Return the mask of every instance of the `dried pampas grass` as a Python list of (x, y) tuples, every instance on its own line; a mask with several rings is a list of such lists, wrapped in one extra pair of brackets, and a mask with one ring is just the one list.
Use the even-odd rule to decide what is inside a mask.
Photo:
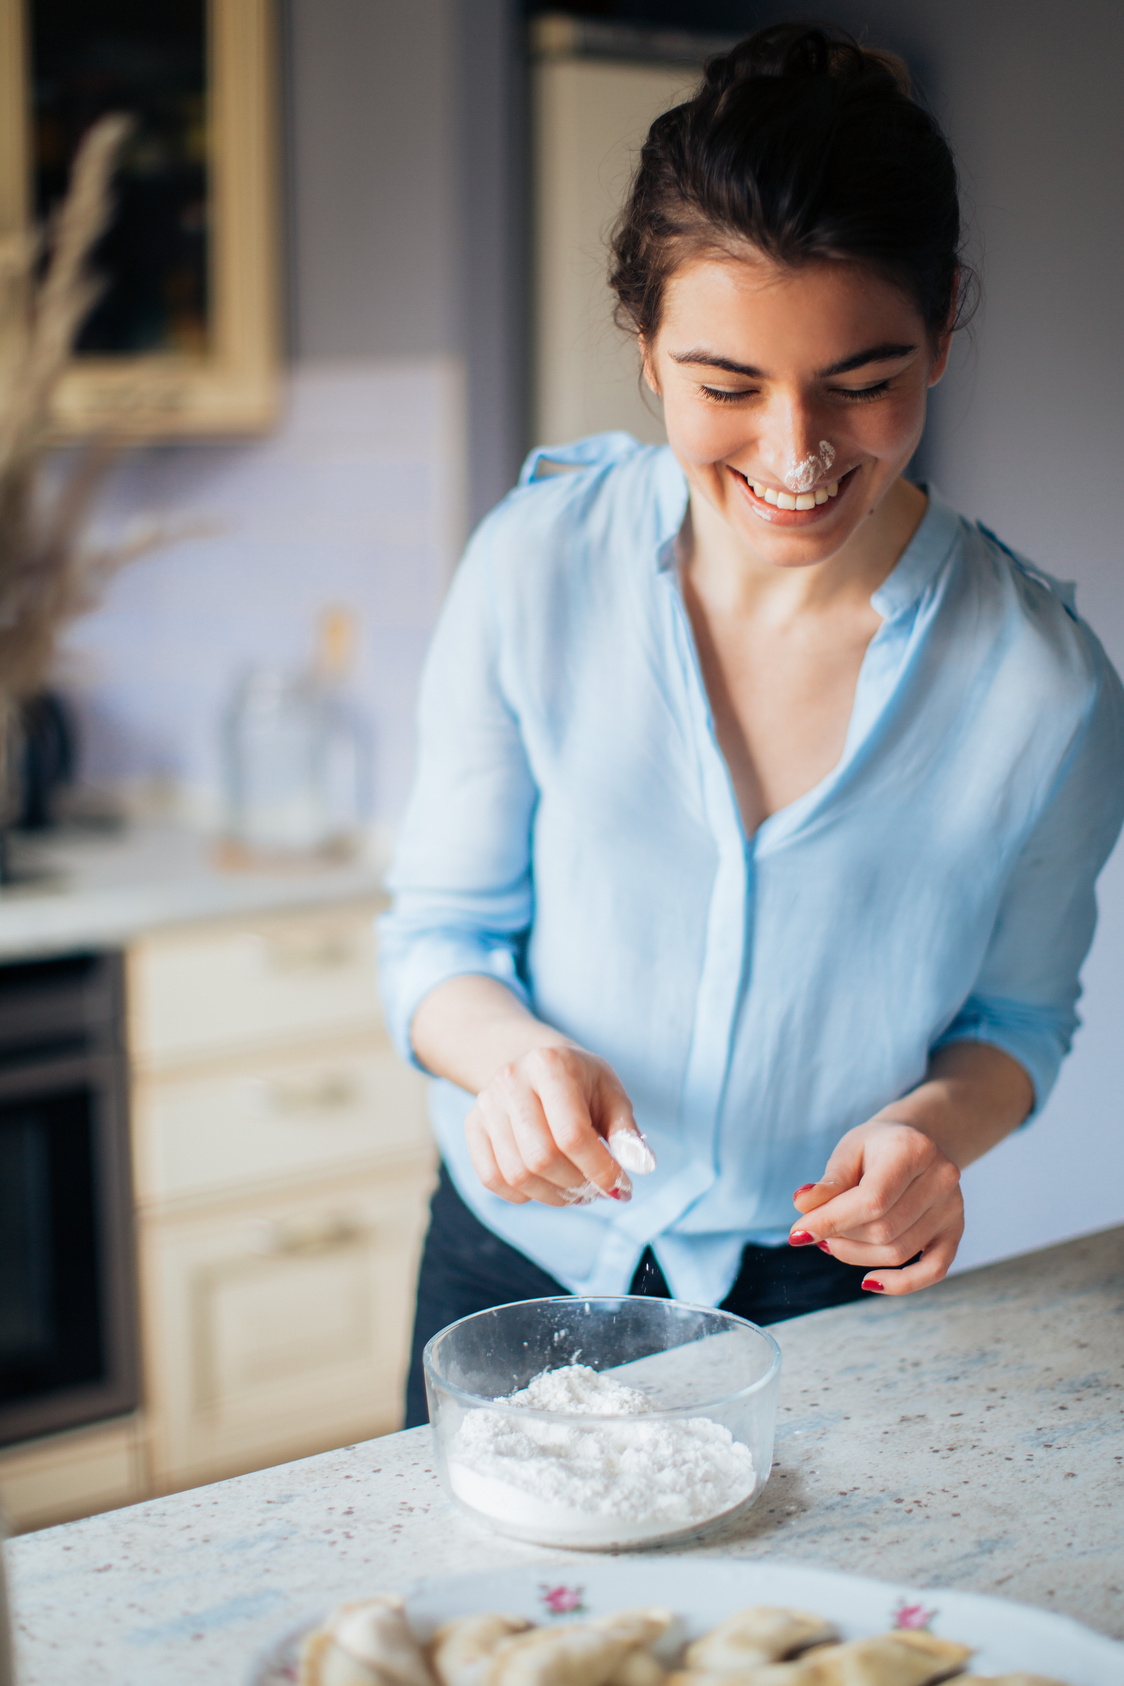
[(130, 545), (95, 548), (84, 539), (91, 508), (115, 454), (109, 441), (95, 442), (66, 455), (44, 473), (51, 446), (51, 402), (83, 322), (101, 290), (89, 259), (112, 214), (111, 177), (119, 152), (133, 124), (127, 117), (107, 116), (87, 131), (74, 161), (68, 193), (50, 231), (48, 262), (41, 280), (35, 281), (40, 246), (36, 238), (16, 237), (0, 245), (0, 290), (17, 339), (0, 402), (0, 758), (9, 735), (4, 727), (16, 702), (40, 689), (48, 677), (60, 631), (72, 620), (94, 607), (106, 582), (120, 567), (159, 541), (153, 534)]

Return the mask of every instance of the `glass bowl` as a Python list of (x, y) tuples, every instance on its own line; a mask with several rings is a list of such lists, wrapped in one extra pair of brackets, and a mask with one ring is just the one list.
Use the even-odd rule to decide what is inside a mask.
[[(766, 1331), (730, 1313), (671, 1300), (641, 1296), (565, 1297), (516, 1302), (471, 1315), (442, 1329), (425, 1347), (424, 1370), (439, 1478), (452, 1502), (499, 1532), (528, 1542), (577, 1549), (614, 1550), (693, 1536), (747, 1509), (761, 1493), (770, 1474), (781, 1358), (777, 1343)], [(533, 1408), (506, 1398), (545, 1372), (571, 1365), (581, 1365), (642, 1395), (611, 1414), (596, 1414), (599, 1401), (583, 1411)]]

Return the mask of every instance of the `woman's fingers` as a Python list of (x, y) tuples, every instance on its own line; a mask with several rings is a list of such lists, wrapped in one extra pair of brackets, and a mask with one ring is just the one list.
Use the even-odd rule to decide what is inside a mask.
[(480, 1182), (486, 1189), (511, 1203), (517, 1204), (526, 1203), (530, 1197), (519, 1192), (508, 1184), (500, 1172), (492, 1147), (490, 1136), (477, 1106), (471, 1109), (465, 1120), (466, 1139), (473, 1168)]
[(857, 1239), (852, 1236), (834, 1237), (823, 1245), (832, 1256), (844, 1263), (868, 1269), (901, 1267), (932, 1244), (936, 1236), (963, 1226), (962, 1203), (958, 1193), (929, 1204), (914, 1222), (889, 1241), (877, 1243)]
[(862, 1285), (867, 1291), (894, 1296), (908, 1294), (933, 1285), (944, 1279), (955, 1257), (964, 1228), (962, 1219), (959, 1224), (939, 1234), (923, 1249), (921, 1257), (914, 1263), (901, 1268), (873, 1268), (868, 1270)]
[(602, 1193), (618, 1199), (631, 1194), (631, 1183), (626, 1173), (609, 1152), (598, 1125), (607, 1133), (612, 1120), (633, 1122), (631, 1106), (615, 1078), (601, 1062), (592, 1063), (588, 1055), (580, 1062), (569, 1049), (543, 1048), (528, 1058), (528, 1066), (556, 1152), (570, 1171), (569, 1182), (588, 1182)]
[(632, 1192), (628, 1174), (607, 1150), (603, 1136), (610, 1129), (627, 1130), (643, 1148), (627, 1096), (608, 1066), (578, 1048), (538, 1048), (502, 1069), (481, 1093), (466, 1122), (466, 1134), (475, 1170), (486, 1188), (518, 1204), (530, 1199), (557, 1206), (588, 1202), (603, 1195), (627, 1200)]
[(815, 1242), (841, 1262), (864, 1269), (872, 1293), (908, 1294), (942, 1279), (953, 1262), (964, 1225), (958, 1168), (920, 1131), (892, 1120), (876, 1120), (848, 1132), (831, 1157), (821, 1183), (796, 1190), (795, 1202), (803, 1215), (793, 1227), (790, 1239), (799, 1246)]
[(950, 1170), (952, 1185), (959, 1179), (955, 1167), (943, 1157), (929, 1139), (910, 1126), (881, 1121), (849, 1131), (829, 1161), (824, 1180), (843, 1184), (842, 1190), (810, 1211), (793, 1225), (793, 1234), (810, 1234), (815, 1241), (840, 1236), (864, 1236), (875, 1241), (891, 1241), (901, 1234), (927, 1202), (924, 1190), (914, 1190), (901, 1214), (895, 1210), (917, 1181), (933, 1176), (939, 1162)]
[(959, 1183), (957, 1169), (946, 1161), (943, 1166), (937, 1162), (910, 1182), (897, 1200), (878, 1216), (865, 1223), (854, 1223), (845, 1229), (835, 1229), (824, 1239), (845, 1239), (849, 1242), (865, 1243), (875, 1247), (900, 1246), (935, 1207), (957, 1194)]

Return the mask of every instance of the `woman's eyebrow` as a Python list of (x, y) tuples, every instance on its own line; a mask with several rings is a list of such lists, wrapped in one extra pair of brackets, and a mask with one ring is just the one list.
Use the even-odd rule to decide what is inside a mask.
[(903, 358), (913, 354), (918, 348), (917, 343), (899, 343), (887, 342), (869, 348), (818, 372), (821, 377), (829, 377), (854, 371), (869, 364)]
[[(818, 372), (820, 378), (829, 377), (852, 372), (869, 364), (887, 361), (912, 355), (918, 348), (916, 343), (898, 343), (888, 342), (867, 348)], [(672, 360), (680, 364), (697, 364), (753, 379), (765, 378), (764, 372), (755, 366), (742, 364), (700, 348), (680, 353), (671, 353)]]

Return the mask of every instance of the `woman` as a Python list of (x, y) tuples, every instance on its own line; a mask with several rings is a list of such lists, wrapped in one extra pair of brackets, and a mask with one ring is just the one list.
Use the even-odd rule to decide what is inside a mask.
[(766, 29), (709, 65), (699, 94), (653, 124), (614, 243), (612, 282), (668, 427), (664, 450), (612, 434), (532, 457), (516, 490), (475, 534), (438, 627), (422, 688), (418, 779), (402, 830), (381, 954), (389, 1011), (402, 1050), (436, 1078), (432, 1115), (445, 1162), (421, 1272), (408, 1421), (425, 1420), (420, 1346), (442, 1324), (485, 1305), (549, 1292), (669, 1292), (767, 1321), (862, 1295), (910, 1293), (945, 1276), (963, 1231), (959, 1171), (1041, 1108), (1073, 1035), (1079, 972), (1096, 921), (1093, 887), (1124, 814), (1122, 689), (1100, 646), (1056, 584), (902, 476), (923, 432), (927, 391), (943, 374), (962, 292), (955, 166), (936, 124), (911, 99), (897, 62), (811, 27)]

